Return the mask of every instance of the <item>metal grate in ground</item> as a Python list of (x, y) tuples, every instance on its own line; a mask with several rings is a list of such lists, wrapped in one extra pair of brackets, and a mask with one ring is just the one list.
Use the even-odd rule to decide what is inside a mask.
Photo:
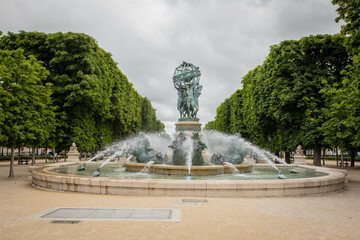
[(179, 221), (181, 215), (180, 210), (170, 209), (136, 209), (114, 208), (59, 208), (41, 216), (41, 218), (58, 219), (67, 220), (71, 219), (82, 220), (152, 220), (175, 221)]
[(201, 206), (202, 203), (206, 203), (208, 202), (207, 199), (182, 199), (182, 201), (180, 202), (169, 203), (170, 206)]
[(52, 221), (51, 222), (51, 223), (58, 224), (77, 224), (81, 221), (75, 220), (54, 220)]

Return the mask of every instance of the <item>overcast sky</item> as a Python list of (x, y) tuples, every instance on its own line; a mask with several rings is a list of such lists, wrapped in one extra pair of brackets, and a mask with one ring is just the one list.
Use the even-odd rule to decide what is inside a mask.
[(304, 36), (319, 34), (334, 34), (340, 31), (340, 24), (335, 23), (336, 7), (331, 4), (331, 0), (0, 0), (0, 29), (3, 33), (23, 31), (36, 31), (49, 33), (60, 32), (76, 32), (88, 34), (96, 39), (101, 48), (111, 53), (118, 66), (141, 95), (150, 99), (157, 112), (157, 116), (165, 125), (168, 132), (174, 132), (174, 123), (180, 118), (176, 108), (177, 94), (172, 82), (173, 73), (176, 67), (185, 61), (200, 67), (201, 74), (200, 83), (203, 87), (199, 101), (200, 109), (197, 116), (204, 125), (215, 118), (217, 107), (234, 92), (241, 87), (241, 81), (248, 71), (262, 64), (269, 52), (269, 47), (284, 40), (298, 39)]

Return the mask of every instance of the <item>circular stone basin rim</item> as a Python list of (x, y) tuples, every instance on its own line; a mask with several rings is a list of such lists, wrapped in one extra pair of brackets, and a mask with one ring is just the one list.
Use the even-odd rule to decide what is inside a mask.
[[(177, 196), (208, 197), (270, 197), (299, 196), (319, 194), (339, 191), (344, 189), (345, 185), (347, 172), (333, 169), (301, 165), (293, 165), (296, 167), (309, 168), (328, 175), (311, 178), (284, 179), (270, 180), (179, 180), (157, 179), (128, 179), (84, 176), (61, 174), (50, 172), (51, 169), (61, 166), (54, 164), (33, 169), (32, 174), (32, 185), (38, 188), (50, 190), (80, 192), (103, 194), (129, 195), (148, 196)], [(62, 165), (71, 165), (79, 163), (61, 164)]]

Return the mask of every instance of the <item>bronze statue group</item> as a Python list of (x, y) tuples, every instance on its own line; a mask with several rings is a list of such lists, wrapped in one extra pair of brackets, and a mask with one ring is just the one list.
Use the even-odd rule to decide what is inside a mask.
[(176, 70), (173, 78), (174, 86), (178, 91), (178, 96), (177, 109), (179, 110), (181, 119), (188, 118), (196, 118), (199, 107), (198, 97), (199, 97), (201, 93), (202, 87), (199, 83), (200, 79), (200, 73), (199, 68), (189, 63), (184, 62)]

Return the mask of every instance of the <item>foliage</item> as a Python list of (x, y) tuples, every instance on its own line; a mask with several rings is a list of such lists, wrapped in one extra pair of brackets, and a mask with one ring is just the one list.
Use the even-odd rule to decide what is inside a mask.
[(246, 129), (244, 124), (242, 120), (242, 114), (241, 110), (242, 102), (242, 90), (238, 90), (233, 94), (220, 105), (217, 109), (217, 114), (215, 120), (207, 123), (204, 130), (215, 130), (233, 134), (236, 133), (241, 133), (246, 136)]
[(10, 33), (0, 38), (0, 49), (14, 50), (19, 48), (24, 49), (24, 55), (28, 56), (32, 55), (42, 62), (50, 73), (45, 82), (51, 84), (52, 96), (51, 102), (56, 114), (56, 131), (47, 141), (47, 145), (56, 146), (58, 151), (68, 148), (75, 141), (80, 151), (96, 151), (102, 143), (106, 144), (122, 138), (143, 129), (150, 131), (161, 130), (165, 129), (162, 124), (157, 118), (150, 102), (143, 104), (144, 100), (133, 87), (126, 77), (118, 68), (110, 54), (101, 49), (93, 38), (84, 34), (74, 33), (59, 33), (49, 34), (34, 32), (26, 32), (22, 31), (18, 34)]
[[(326, 161), (330, 160), (332, 161), (337, 159), (339, 161), (341, 160), (339, 155), (338, 157), (335, 156), (327, 156), (326, 154), (325, 159)], [(342, 158), (346, 161), (351, 160), (351, 157), (347, 157), (345, 156)], [(311, 155), (307, 156), (306, 155), (306, 159), (313, 159), (313, 156)], [(355, 157), (355, 161), (360, 161), (360, 157)], [(323, 155), (322, 157), (324, 157)]]
[(51, 91), (50, 84), (44, 86), (42, 83), (46, 78), (49, 73), (31, 54), (28, 59), (23, 54), (23, 50), (19, 49), (14, 51), (4, 50), (0, 52), (1, 65), (0, 66), (1, 85), (2, 91), (1, 104), (3, 113), (2, 131), (2, 145), (7, 146), (14, 146), (20, 144), (32, 142), (36, 139), (40, 142), (48, 137), (54, 127), (54, 118), (53, 109), (49, 107)]
[(165, 125), (157, 119), (155, 114), (155, 110), (152, 106), (150, 101), (149, 101), (146, 97), (142, 99), (141, 116), (142, 121), (141, 122), (141, 131), (148, 132), (153, 132), (164, 131)]
[(293, 151), (300, 144), (307, 148), (320, 147), (326, 144), (323, 125), (329, 118), (328, 110), (330, 101), (327, 94), (322, 90), (326, 87), (333, 88), (341, 83), (341, 72), (350, 60), (343, 45), (344, 39), (341, 35), (317, 35), (303, 38), (297, 41), (293, 40), (287, 40), (271, 47), (269, 55), (262, 65), (249, 72), (242, 80), (243, 89), (235, 92), (230, 98), (225, 100), (218, 108), (215, 120), (210, 126), (217, 130), (230, 133), (238, 132), (258, 145), (269, 148), (273, 151)]
[[(338, 22), (342, 19), (345, 23), (341, 28), (341, 32), (346, 38), (344, 45), (346, 48), (353, 61), (348, 64), (342, 73), (343, 77), (341, 85), (337, 88), (329, 89), (329, 93), (331, 101), (331, 108), (328, 113), (334, 117), (325, 125), (328, 130), (327, 136), (329, 141), (333, 141), (345, 148), (349, 149), (354, 153), (360, 146), (360, 67), (360, 34), (359, 30), (360, 26), (360, 1), (338, 0), (333, 0), (332, 3), (338, 5), (337, 11), (339, 15), (335, 20)], [(354, 166), (354, 158), (351, 161), (351, 166)], [(333, 131), (333, 136), (329, 133)]]
[(349, 36), (346, 38), (345, 45), (350, 53), (350, 54), (355, 55), (360, 54), (360, 31), (359, 33), (360, 25), (360, 1), (356, 0), (357, 1), (351, 0), (333, 0), (332, 3), (338, 5), (337, 11), (339, 15), (335, 20), (337, 23), (341, 20), (345, 21), (345, 24), (341, 28), (341, 33), (345, 36)]
[[(54, 156), (52, 155), (37, 155), (36, 154), (35, 159), (50, 159)], [(11, 156), (0, 156), (0, 161), (7, 161), (11, 160)], [(22, 159), (26, 160), (24, 159), (31, 160), (32, 158), (32, 156), (30, 155), (23, 155), (22, 154), (21, 159)], [(57, 155), (57, 158), (63, 158), (67, 155)], [(18, 158), (18, 156), (15, 157)]]
[[(50, 94), (51, 96), (50, 84), (43, 85), (43, 82), (49, 73), (33, 55), (25, 57), (22, 49), (12, 51), (6, 50), (0, 50), (0, 78), (1, 88), (0, 92), (1, 96), (0, 101), (1, 109), (1, 121), (0, 125), (1, 131), (1, 145), (11, 147), (13, 150), (15, 146), (26, 144), (32, 145), (41, 144), (47, 139), (55, 127), (54, 113), (53, 109), (50, 105)], [(12, 155), (9, 177), (14, 177), (13, 164), (14, 160)]]

